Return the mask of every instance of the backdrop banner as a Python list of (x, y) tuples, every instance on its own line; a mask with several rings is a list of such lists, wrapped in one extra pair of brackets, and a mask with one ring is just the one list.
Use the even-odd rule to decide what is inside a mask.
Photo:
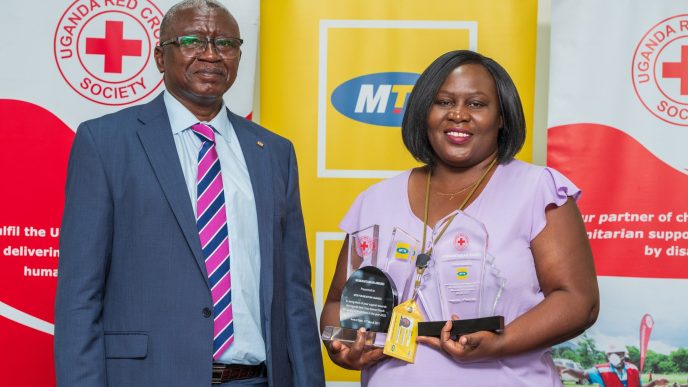
[[(62, 0), (39, 3), (17, 1), (5, 4), (0, 15), (0, 33), (5, 36), (21, 35), (16, 39), (5, 39), (0, 67), (0, 159), (3, 181), (0, 200), (0, 384), (10, 386), (45, 387), (54, 386), (53, 351), (53, 311), (59, 254), (58, 243), (63, 205), (67, 159), (76, 128), (80, 122), (132, 105), (149, 101), (163, 90), (162, 78), (153, 61), (153, 50), (159, 39), (159, 27), (164, 13), (176, 0), (107, 1), (102, 0)], [(226, 97), (227, 105), (236, 113), (249, 117), (252, 111), (259, 19), (259, 2), (250, 0), (224, 0), (238, 21), (245, 42), (237, 81)]]
[[(688, 371), (688, 362), (680, 360), (686, 356), (688, 343), (688, 303), (685, 296), (688, 292), (688, 205), (686, 201), (688, 161), (685, 145), (688, 141), (688, 15), (684, 4), (671, 1), (614, 0), (601, 2), (592, 0), (563, 0), (552, 3), (551, 69), (549, 101), (548, 164), (562, 171), (584, 191), (579, 203), (593, 250), (601, 291), (602, 307), (598, 322), (587, 333), (596, 349), (604, 350), (610, 344), (626, 346), (632, 361), (647, 373), (672, 374)], [(648, 330), (653, 328), (650, 342), (640, 343), (637, 330), (641, 321)], [(639, 362), (639, 347), (646, 351)], [(677, 377), (674, 381), (685, 383), (685, 377)], [(652, 318), (642, 319), (648, 313)]]
[[(402, 144), (400, 126), (408, 94), (421, 72), (437, 57), (446, 52), (459, 49), (472, 49), (494, 58), (506, 67), (513, 78), (523, 99), (527, 122), (532, 125), (534, 92), (537, 1), (408, 1), (334, 1), (282, 0), (263, 7), (261, 25), (261, 54), (260, 121), (293, 141), (299, 158), (302, 199), (311, 256), (315, 257), (314, 268), (315, 301), (319, 311), (326, 297), (344, 235), (338, 228), (338, 224), (358, 194), (373, 183), (417, 165)], [(337, 383), (357, 385), (358, 373), (344, 370), (333, 364), (325, 353), (326, 378), (331, 385)], [(530, 161), (532, 152), (530, 136), (519, 158)]]

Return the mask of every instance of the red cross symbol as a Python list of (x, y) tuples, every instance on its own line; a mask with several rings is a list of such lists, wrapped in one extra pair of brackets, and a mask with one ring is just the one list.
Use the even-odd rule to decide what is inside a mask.
[(104, 55), (104, 73), (122, 73), (122, 64), (124, 56), (141, 56), (142, 46), (142, 40), (123, 39), (123, 21), (113, 21), (107, 20), (105, 27), (105, 38), (86, 38), (86, 53), (91, 54)]
[(688, 46), (681, 46), (681, 62), (664, 62), (662, 65), (662, 78), (680, 78), (680, 95), (688, 95)]
[(457, 244), (462, 247), (466, 244), (466, 240), (462, 237), (459, 237), (457, 240)]
[(367, 242), (367, 240), (366, 242), (365, 240), (360, 243), (361, 250), (364, 252), (366, 252), (369, 246)]

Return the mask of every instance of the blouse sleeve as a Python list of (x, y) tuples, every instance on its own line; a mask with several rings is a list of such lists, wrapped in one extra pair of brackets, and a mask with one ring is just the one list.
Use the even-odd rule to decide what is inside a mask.
[(536, 186), (532, 217), (533, 221), (530, 238), (531, 241), (543, 230), (546, 224), (545, 210), (550, 204), (554, 204), (558, 207), (564, 204), (571, 197), (577, 201), (581, 194), (581, 190), (573, 183), (561, 173), (551, 168), (546, 167), (543, 171)]

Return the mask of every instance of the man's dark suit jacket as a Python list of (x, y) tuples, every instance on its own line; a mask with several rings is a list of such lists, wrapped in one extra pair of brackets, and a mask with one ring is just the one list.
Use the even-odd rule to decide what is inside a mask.
[[(195, 219), (162, 95), (150, 102), (83, 123), (77, 131), (69, 161), (65, 207), (61, 231), (59, 273), (55, 319), (55, 352), (58, 386), (186, 387), (211, 386), (213, 322), (206, 309), (212, 309), (212, 300)], [(229, 111), (229, 118), (236, 132), (247, 165), (256, 202), (261, 259), (260, 286), (262, 328), (266, 344), (269, 386), (324, 386), (322, 360), (310, 283), (311, 275), (300, 202), (295, 154), (291, 142)]]

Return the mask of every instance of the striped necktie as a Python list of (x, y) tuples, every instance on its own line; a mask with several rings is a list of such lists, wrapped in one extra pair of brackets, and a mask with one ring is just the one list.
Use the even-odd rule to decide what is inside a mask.
[(198, 157), (197, 196), (197, 225), (212, 294), (214, 323), (213, 359), (218, 359), (229, 347), (234, 339), (232, 304), (231, 298), (230, 253), (226, 210), (220, 162), (215, 145), (215, 134), (212, 128), (207, 125), (200, 123), (192, 126), (192, 130), (201, 139), (202, 144)]

